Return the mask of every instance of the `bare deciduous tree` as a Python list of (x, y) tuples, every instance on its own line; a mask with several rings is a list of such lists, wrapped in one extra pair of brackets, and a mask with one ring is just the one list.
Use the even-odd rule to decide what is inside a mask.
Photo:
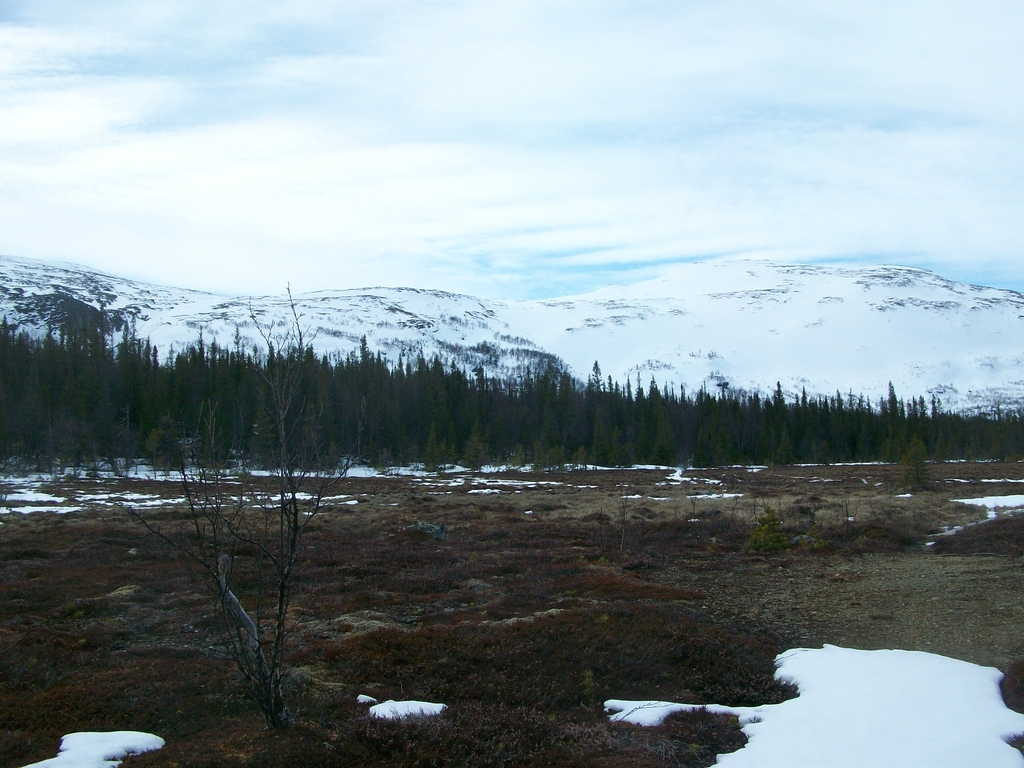
[(216, 409), (205, 407), (199, 424), (184, 436), (179, 467), (186, 503), (181, 518), (160, 524), (141, 508), (127, 508), (128, 514), (164, 543), (204, 585), (222, 621), (230, 651), (269, 727), (287, 726), (294, 718), (285, 703), (282, 686), (286, 643), (291, 629), (289, 611), (301, 536), (349, 468), (352, 456), (328, 466), (318, 435), (319, 414), (305, 391), (304, 368), (315, 360), (293, 300), (291, 323), (283, 328), (264, 324), (250, 311), (250, 316), (266, 346), (266, 357), (258, 367), (261, 415), (267, 433), (260, 436), (265, 442), (269, 479), (253, 472), (232, 476), (223, 456), (217, 456)]

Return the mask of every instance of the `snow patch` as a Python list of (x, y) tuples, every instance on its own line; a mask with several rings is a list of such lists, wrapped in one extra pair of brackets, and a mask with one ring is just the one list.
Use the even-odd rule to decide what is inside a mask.
[(1024, 495), (1009, 495), (1007, 496), (994, 496), (965, 499), (953, 499), (954, 502), (978, 506), (982, 506), (987, 508), (987, 518), (991, 520), (997, 518), (997, 509), (1018, 509), (1024, 506)]
[(82, 507), (78, 506), (36, 506), (30, 505), (26, 506), (11, 507), (0, 510), (0, 514), (9, 514), (12, 512), (17, 512), (23, 514), (46, 512), (53, 512), (59, 514), (82, 511)]
[(25, 767), (26, 768), (115, 768), (120, 765), (122, 758), (132, 754), (138, 754), (162, 748), (165, 743), (163, 739), (152, 734), (133, 731), (116, 731), (114, 732), (78, 732), (65, 735), (62, 739), (57, 756)]
[(58, 504), (62, 503), (67, 499), (36, 491), (19, 491), (21, 492), (9, 493), (7, 497), (7, 501), (12, 502), (42, 502)]
[(1024, 506), (1024, 495), (1009, 495), (1005, 496), (993, 496), (965, 499), (953, 499), (954, 502), (979, 506), (983, 506), (991, 509), (1002, 508), (1014, 508)]
[[(1021, 754), (1006, 741), (1024, 730), (1024, 716), (1005, 707), (998, 687), (1003, 674), (999, 670), (924, 652), (892, 650), (864, 651), (826, 645), (820, 649), (792, 649), (778, 656), (776, 678), (797, 684), (800, 696), (779, 704), (754, 707), (707, 706), (707, 711), (737, 716), (749, 741), (741, 750), (719, 756), (716, 764), (730, 768), (808, 768), (822, 766), (842, 766), (872, 768), (977, 768), (1021, 768)], [(696, 710), (701, 706), (671, 702), (610, 700), (604, 703), (612, 720), (655, 726), (672, 712)]]

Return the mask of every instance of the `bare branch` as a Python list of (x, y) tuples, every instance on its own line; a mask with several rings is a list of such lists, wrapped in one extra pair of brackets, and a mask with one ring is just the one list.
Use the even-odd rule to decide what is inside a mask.
[[(283, 700), (282, 677), (287, 640), (292, 628), (289, 615), (301, 537), (352, 464), (350, 455), (338, 466), (327, 468), (317, 428), (323, 411), (308, 406), (303, 387), (314, 335), (303, 323), (289, 286), (290, 327), (282, 331), (260, 320), (250, 304), (250, 317), (266, 348), (266, 357), (255, 366), (259, 408), (270, 429), (264, 436), (273, 489), (250, 473), (241, 483), (226, 483), (226, 462), (216, 455), (217, 429), (216, 408), (208, 404), (202, 408), (196, 425), (189, 431), (183, 427), (179, 471), (186, 504), (172, 520), (158, 524), (143, 510), (124, 507), (127, 515), (164, 544), (207, 589), (219, 614), (229, 649), (269, 727), (286, 725), (293, 719)], [(237, 584), (254, 584), (241, 590)]]

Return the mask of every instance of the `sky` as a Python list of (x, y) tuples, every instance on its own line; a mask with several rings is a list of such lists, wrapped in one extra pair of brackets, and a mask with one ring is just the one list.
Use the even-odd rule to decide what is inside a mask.
[(956, 279), (1024, 291), (1024, 5), (1019, 0), (814, 2), (763, 0), (367, 1), (0, 0), (0, 254), (78, 263), (137, 279), (241, 295), (385, 285), (438, 288), (496, 298), (542, 298), (651, 278), (682, 262), (729, 258), (755, 258), (837, 265), (896, 264), (929, 268)]

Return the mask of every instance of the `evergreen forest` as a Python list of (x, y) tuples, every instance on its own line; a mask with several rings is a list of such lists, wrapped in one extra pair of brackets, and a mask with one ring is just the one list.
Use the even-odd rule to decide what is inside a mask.
[(602, 377), (598, 363), (586, 382), (553, 367), (531, 371), (512, 380), (500, 380), (422, 356), (391, 361), (363, 347), (349, 356), (318, 356), (310, 349), (261, 350), (219, 346), (199, 339), (184, 349), (165, 354), (124, 327), (117, 333), (101, 314), (93, 323), (70, 323), (39, 338), (3, 321), (0, 325), (0, 459), (8, 468), (65, 469), (99, 468), (126, 471), (139, 461), (166, 468), (176, 466), (189, 439), (206, 423), (207, 442), (223, 460), (265, 466), (273, 450), (263, 406), (272, 367), (286, 365), (298, 370), (301, 389), (292, 415), (316, 436), (319, 457), (340, 465), (353, 459), (380, 467), (420, 462), (433, 469), (456, 463), (475, 468), (487, 463), (533, 464), (537, 468), (576, 466), (783, 464), (894, 461), (922, 447), (932, 459), (1010, 459), (1024, 457), (1024, 429), (1020, 412), (957, 413), (919, 397), (899, 398), (890, 385), (888, 397), (875, 401), (856, 394), (787, 398), (779, 387), (768, 395), (719, 389), (688, 392), (654, 382), (618, 382)]

